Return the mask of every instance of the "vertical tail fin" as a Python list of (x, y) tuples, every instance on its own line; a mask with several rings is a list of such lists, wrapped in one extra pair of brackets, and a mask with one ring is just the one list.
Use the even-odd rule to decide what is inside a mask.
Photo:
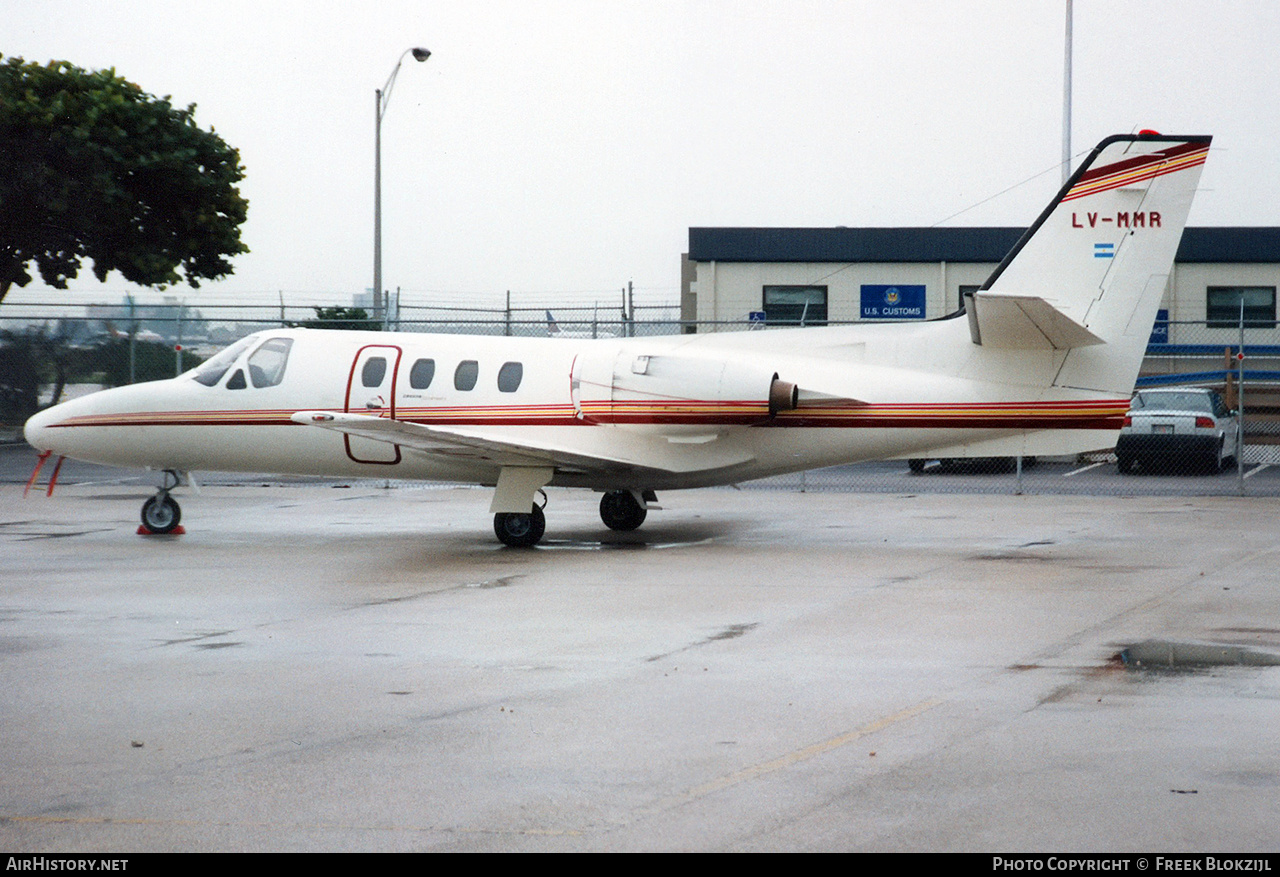
[(1098, 145), (974, 297), (970, 322), (975, 343), (991, 347), (1056, 348), (1068, 351), (1053, 385), (1122, 394), (1131, 392), (1208, 151), (1211, 136), (1113, 135)]

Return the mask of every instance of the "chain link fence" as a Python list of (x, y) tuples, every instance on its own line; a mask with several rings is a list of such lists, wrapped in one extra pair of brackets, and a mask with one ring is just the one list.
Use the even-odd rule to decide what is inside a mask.
[[(1280, 331), (1274, 323), (1161, 321), (1156, 324), (1141, 371), (1134, 401), (1117, 446), (1070, 458), (918, 459), (863, 464), (767, 479), (754, 485), (766, 489), (880, 492), (938, 492), (1139, 493), (1280, 495)], [(25, 417), (51, 402), (105, 387), (170, 377), (198, 364), (217, 350), (253, 332), (289, 325), (521, 337), (614, 338), (767, 328), (747, 321), (704, 324), (681, 320), (677, 304), (508, 306), (504, 308), (396, 306), (372, 316), (362, 309), (307, 306), (183, 305), (54, 306), (6, 303), (0, 313), (0, 436), (16, 440)]]

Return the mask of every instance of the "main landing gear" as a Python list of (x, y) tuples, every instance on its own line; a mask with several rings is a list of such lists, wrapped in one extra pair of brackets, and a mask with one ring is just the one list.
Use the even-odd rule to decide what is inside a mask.
[(181, 511), (179, 505), (170, 495), (170, 491), (179, 485), (182, 477), (175, 470), (165, 470), (164, 482), (155, 495), (147, 499), (142, 506), (140, 534), (151, 535), (160, 535), (180, 532)]
[(646, 519), (647, 509), (645, 505), (640, 503), (631, 491), (623, 490), (605, 491), (600, 503), (600, 515), (604, 524), (614, 531), (629, 531), (637, 529)]
[(540, 541), (545, 531), (545, 516), (542, 509), (535, 505), (529, 514), (500, 512), (494, 515), (494, 532), (502, 543), (508, 546), (517, 548), (532, 547)]
[[(600, 515), (604, 524), (614, 531), (629, 531), (637, 529), (646, 520), (648, 508), (658, 508), (655, 494), (651, 491), (614, 490), (603, 493), (600, 504)], [(542, 505), (534, 504), (529, 513), (499, 512), (494, 515), (494, 530), (497, 537), (504, 545), (517, 548), (529, 548), (538, 544), (545, 532), (545, 516), (543, 510), (546, 504), (545, 493), (539, 492), (543, 498)]]

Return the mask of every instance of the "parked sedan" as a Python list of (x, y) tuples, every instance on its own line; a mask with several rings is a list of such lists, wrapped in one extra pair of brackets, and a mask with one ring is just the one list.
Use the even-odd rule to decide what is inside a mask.
[(1184, 464), (1215, 473), (1234, 461), (1239, 427), (1237, 412), (1229, 410), (1218, 391), (1198, 388), (1142, 389), (1133, 398), (1119, 437), (1116, 452), (1120, 473), (1130, 473), (1136, 463), (1145, 470)]

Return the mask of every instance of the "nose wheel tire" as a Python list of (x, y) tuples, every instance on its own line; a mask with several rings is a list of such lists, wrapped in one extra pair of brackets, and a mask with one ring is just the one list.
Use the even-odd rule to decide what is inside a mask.
[(177, 502), (170, 497), (166, 492), (149, 498), (142, 506), (141, 515), (141, 522), (151, 533), (162, 534), (170, 533), (178, 527), (181, 517), (181, 511)]
[(545, 517), (541, 508), (533, 506), (529, 514), (515, 513), (496, 513), (494, 519), (494, 528), (497, 538), (506, 546), (519, 548), (532, 547), (539, 542), (545, 531)]
[(630, 491), (617, 490), (604, 493), (600, 503), (600, 515), (603, 522), (611, 529), (618, 531), (628, 531), (637, 529), (646, 519), (647, 509), (638, 502)]

